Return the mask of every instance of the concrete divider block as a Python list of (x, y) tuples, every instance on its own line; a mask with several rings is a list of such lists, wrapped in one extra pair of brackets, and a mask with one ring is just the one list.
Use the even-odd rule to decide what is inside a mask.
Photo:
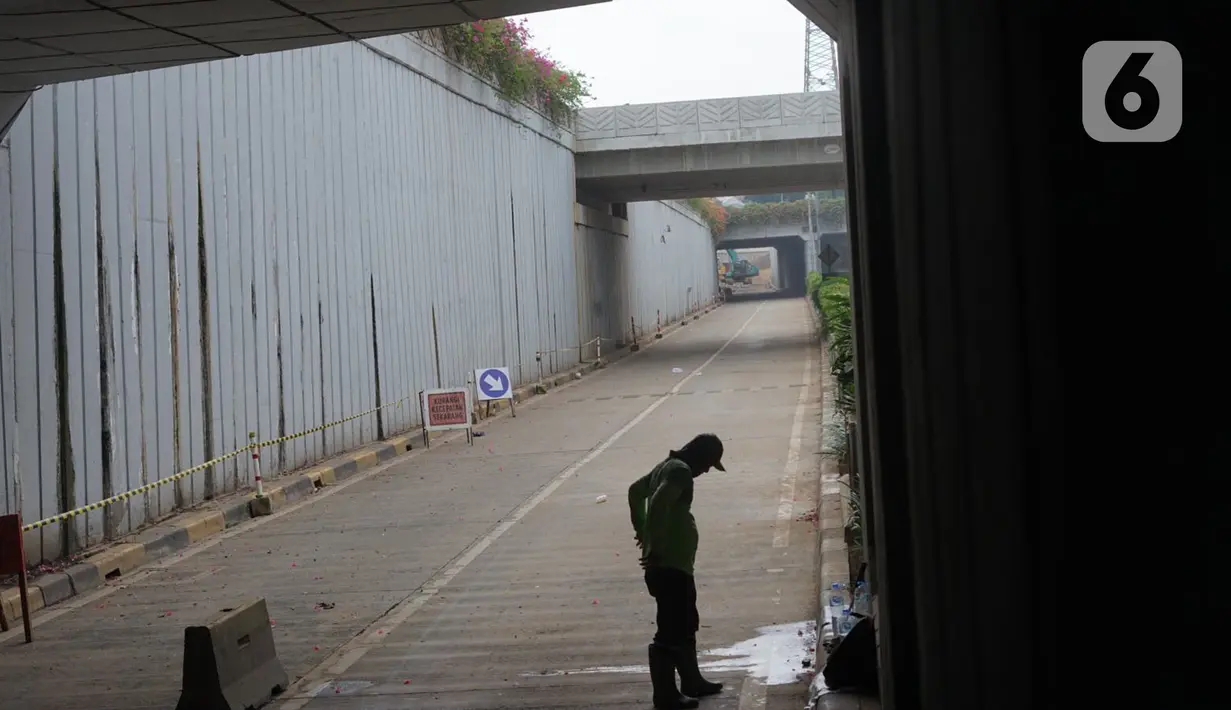
[(147, 558), (144, 546), (140, 544), (121, 544), (103, 551), (93, 557), (87, 558), (86, 563), (95, 566), (101, 579), (105, 580), (123, 575), (143, 564)]
[(281, 490), (286, 503), (301, 499), (315, 492), (316, 488), (315, 482), (311, 479), (302, 475), (298, 475), (291, 477), (282, 485)]
[(270, 515), (286, 500), (279, 489), (277, 490), (267, 490), (263, 496), (255, 496), (249, 501), (250, 513), (252, 517), (261, 517)]
[(97, 567), (89, 564), (77, 564), (66, 569), (65, 572), (69, 577), (72, 584), (75, 594), (80, 595), (97, 588), (101, 586), (102, 580)]
[(377, 456), (378, 461), (383, 462), (396, 458), (401, 452), (392, 445), (387, 443), (385, 443), (377, 448), (375, 452)]
[(253, 497), (249, 502), (249, 511), (252, 517), (258, 517), (267, 516), (291, 502), (304, 498), (314, 492), (317, 488), (315, 480), (310, 476), (302, 474), (289, 477), (277, 484), (266, 486), (264, 492), (264, 496)]
[(174, 521), (176, 526), (186, 530), (191, 542), (197, 542), (206, 539), (223, 531), (226, 526), (225, 518), (222, 512), (217, 510), (211, 510), (186, 515)]
[(251, 514), (249, 502), (242, 498), (226, 504), (222, 511), (224, 516), (225, 524), (229, 528), (251, 519)]
[(186, 627), (185, 632), (182, 689), (176, 710), (243, 710), (262, 706), (289, 686), (289, 676), (277, 656), (267, 605), (262, 597), (223, 611), (206, 625)]
[[(0, 591), (0, 607), (5, 610), (7, 620), (11, 622), (22, 620), (22, 609), (20, 599), (20, 593), (17, 586)], [(41, 589), (37, 586), (31, 585), (28, 590), (28, 599), (29, 609), (32, 614), (44, 608), (44, 599)]]
[(37, 579), (31, 587), (37, 586), (40, 590), (45, 606), (53, 605), (74, 596), (72, 583), (67, 574), (61, 572), (43, 575)]
[(377, 452), (373, 451), (368, 451), (354, 455), (353, 460), (361, 470), (373, 467), (380, 462)]
[(359, 467), (353, 460), (347, 460), (334, 466), (333, 471), (333, 475), (337, 481), (342, 481), (354, 475), (359, 472)]
[(134, 541), (145, 548), (147, 562), (158, 560), (187, 547), (191, 542), (187, 530), (173, 525), (159, 525), (143, 531), (138, 534)]

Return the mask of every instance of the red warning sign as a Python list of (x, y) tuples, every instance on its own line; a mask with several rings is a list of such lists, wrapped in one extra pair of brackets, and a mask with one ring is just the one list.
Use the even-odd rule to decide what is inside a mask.
[(423, 393), (423, 405), (425, 421), (425, 428), (430, 431), (448, 429), (468, 428), (470, 424), (470, 414), (469, 391), (464, 388), (427, 391)]
[[(0, 576), (16, 574), (18, 578), (20, 605), (24, 628), (25, 639), (27, 643), (32, 643), (32, 633), (31, 614), (28, 596), (28, 582), (20, 516), (16, 514), (0, 516)], [(4, 612), (0, 609), (0, 631), (9, 631), (8, 621)]]
[(12, 575), (24, 572), (26, 563), (23, 546), (20, 517), (16, 514), (0, 516), (0, 575)]

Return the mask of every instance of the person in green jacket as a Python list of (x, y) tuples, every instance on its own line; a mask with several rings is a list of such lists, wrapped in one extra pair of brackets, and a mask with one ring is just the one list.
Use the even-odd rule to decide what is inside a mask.
[[(722, 463), (723, 444), (715, 434), (700, 434), (679, 450), (670, 452), (667, 458), (629, 487), (628, 497), (636, 541), (642, 551), (641, 564), (645, 571), (645, 583), (657, 606), (656, 633), (648, 649), (654, 708), (661, 710), (676, 710), (699, 707), (696, 698), (720, 693), (723, 684), (708, 681), (701, 676), (697, 657), (696, 634), (700, 626), (696, 602), (696, 589), (693, 571), (699, 536), (691, 509), (695, 478), (713, 468), (726, 471)], [(676, 670), (681, 680), (678, 689), (675, 680)]]

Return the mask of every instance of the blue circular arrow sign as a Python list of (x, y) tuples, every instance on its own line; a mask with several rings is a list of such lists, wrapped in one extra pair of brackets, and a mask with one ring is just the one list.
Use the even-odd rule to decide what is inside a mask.
[(490, 399), (501, 399), (508, 396), (510, 389), (509, 377), (500, 369), (494, 367), (480, 372), (477, 380), (478, 386), (483, 395)]

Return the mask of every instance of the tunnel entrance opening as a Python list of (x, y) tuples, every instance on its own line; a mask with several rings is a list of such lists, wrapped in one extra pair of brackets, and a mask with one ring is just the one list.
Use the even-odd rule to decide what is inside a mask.
[(772, 298), (797, 298), (806, 296), (806, 278), (809, 269), (806, 258), (806, 242), (798, 236), (765, 238), (720, 241), (715, 247), (721, 276), (722, 263), (730, 263), (732, 254), (755, 267), (757, 274), (744, 277), (744, 283), (739, 283), (738, 275), (723, 280), (723, 290), (728, 300), (752, 300)]

